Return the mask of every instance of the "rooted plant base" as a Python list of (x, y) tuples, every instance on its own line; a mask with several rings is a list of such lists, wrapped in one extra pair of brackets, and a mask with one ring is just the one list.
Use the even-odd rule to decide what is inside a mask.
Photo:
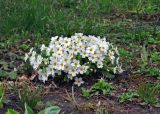
[[(74, 95), (75, 101), (73, 100), (72, 95), (72, 84), (63, 83), (59, 83), (55, 82), (57, 84), (56, 85), (49, 80), (48, 84), (45, 84), (43, 91), (41, 95), (42, 97), (42, 101), (44, 104), (48, 102), (52, 104), (57, 105), (63, 110), (60, 111), (66, 114), (68, 114), (72, 112), (78, 112), (78, 114), (97, 114), (99, 109), (107, 112), (110, 114), (159, 114), (160, 110), (160, 108), (153, 107), (149, 106), (144, 106), (140, 105), (140, 100), (136, 99), (135, 99), (131, 102), (124, 103), (120, 103), (118, 99), (118, 95), (128, 90), (134, 89), (135, 90), (139, 84), (143, 83), (143, 82), (148, 80), (151, 82), (155, 82), (157, 81), (153, 78), (144, 76), (136, 76), (132, 75), (131, 77), (130, 75), (126, 81), (118, 78), (113, 81), (109, 81), (114, 84), (113, 85), (115, 89), (110, 95), (94, 95), (88, 99), (81, 96), (81, 88), (74, 87)], [(13, 90), (14, 94), (10, 92), (8, 91), (10, 90), (6, 90), (7, 98), (11, 100), (10, 103), (6, 104), (2, 110), (0, 110), (0, 114), (5, 114), (8, 108), (13, 108), (18, 111), (22, 114), (24, 113), (17, 94), (15, 94), (17, 92)], [(26, 85), (31, 88), (36, 87), (41, 84), (42, 86), (42, 82), (36, 82), (36, 84), (33, 82), (28, 81), (30, 80), (24, 80), (24, 83), (21, 79), (22, 83), (13, 82), (11, 83), (15, 83), (21, 90), (21, 86), (26, 82), (29, 83)], [(87, 83), (82, 87), (89, 88), (92, 86), (95, 81), (91, 80), (90, 83)], [(3, 81), (4, 84), (10, 83), (7, 81)], [(36, 111), (34, 112), (39, 112), (35, 109)], [(157, 83), (160, 83), (158, 80)]]

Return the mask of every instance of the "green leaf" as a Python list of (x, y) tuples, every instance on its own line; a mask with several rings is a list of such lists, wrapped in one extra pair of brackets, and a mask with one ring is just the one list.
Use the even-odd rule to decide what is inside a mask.
[(0, 77), (7, 77), (8, 76), (12, 79), (16, 79), (17, 75), (17, 72), (16, 71), (8, 72), (4, 70), (1, 70), (0, 68)]
[(2, 60), (0, 60), (0, 65), (2, 65), (1, 69), (2, 68), (5, 70), (9, 69), (8, 68), (8, 63)]
[(69, 114), (79, 114), (76, 112), (72, 112)]
[(49, 107), (45, 109), (38, 113), (39, 114), (59, 114), (59, 113), (61, 109), (57, 106), (52, 106), (50, 107)]
[(9, 73), (5, 71), (0, 69), (0, 77), (6, 77), (8, 74)]
[(8, 114), (18, 114), (20, 113), (12, 109), (7, 109), (9, 110), (5, 113)]
[(15, 71), (13, 71), (9, 73), (9, 77), (12, 79), (16, 79), (17, 75), (17, 72)]
[(3, 102), (4, 101), (0, 100), (0, 109), (4, 108), (3, 107)]
[(25, 113), (23, 114), (34, 114), (33, 110), (25, 103)]
[(19, 46), (19, 48), (25, 51), (25, 50), (29, 49), (29, 45), (23, 44)]
[(3, 103), (4, 98), (3, 100), (4, 94), (4, 88), (2, 84), (0, 84), (0, 108), (3, 108), (3, 105), (4, 101)]
[(141, 54), (141, 58), (145, 66), (146, 64), (147, 66), (148, 58), (148, 51), (146, 49), (145, 45), (143, 45)]

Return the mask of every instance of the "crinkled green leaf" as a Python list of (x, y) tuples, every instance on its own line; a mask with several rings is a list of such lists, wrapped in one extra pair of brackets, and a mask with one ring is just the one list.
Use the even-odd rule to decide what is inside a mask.
[(9, 69), (8, 68), (8, 63), (2, 60), (0, 60), (0, 65), (2, 65), (1, 69), (2, 68), (5, 70)]
[(9, 110), (5, 113), (8, 114), (18, 114), (20, 113), (12, 109), (7, 109)]
[(49, 107), (45, 109), (38, 113), (39, 114), (59, 114), (59, 113), (61, 109), (57, 106), (52, 106), (50, 107)]
[(6, 77), (8, 74), (9, 73), (5, 71), (0, 69), (0, 77)]
[(16, 79), (17, 75), (17, 72), (15, 71), (13, 71), (9, 73), (9, 77), (12, 79)]

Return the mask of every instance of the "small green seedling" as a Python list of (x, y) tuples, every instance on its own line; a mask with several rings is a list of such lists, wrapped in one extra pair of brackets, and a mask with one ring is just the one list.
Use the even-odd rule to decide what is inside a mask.
[(95, 93), (99, 93), (97, 94), (102, 93), (105, 95), (110, 93), (113, 89), (112, 85), (108, 83), (103, 79), (99, 79), (101, 80), (97, 80), (99, 81), (93, 85), (91, 89), (91, 92)]
[(136, 92), (130, 91), (129, 92), (123, 93), (119, 96), (119, 100), (121, 103), (129, 101), (132, 101), (133, 98), (138, 96), (138, 94)]
[(82, 96), (87, 98), (91, 97), (92, 93), (91, 95), (91, 90), (83, 88), (82, 89)]

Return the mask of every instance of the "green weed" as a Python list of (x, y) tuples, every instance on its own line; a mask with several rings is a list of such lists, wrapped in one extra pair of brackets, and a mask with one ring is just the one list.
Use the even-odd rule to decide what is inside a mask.
[(32, 91), (32, 89), (27, 87), (27, 85), (24, 85), (20, 91), (19, 89), (19, 95), (20, 101), (23, 107), (25, 103), (30, 107), (32, 108), (36, 108), (34, 107), (36, 106), (39, 101), (40, 103), (41, 97), (40, 96), (41, 88), (34, 88)]
[(97, 80), (99, 81), (93, 85), (91, 89), (92, 92), (100, 94), (99, 93), (105, 94), (103, 95), (108, 94), (113, 90), (113, 89), (112, 85), (108, 83), (103, 79), (99, 79), (101, 80)]
[(133, 98), (138, 96), (138, 94), (136, 92), (130, 91), (129, 92), (123, 93), (119, 96), (119, 99), (121, 103), (129, 101), (132, 101)]
[(142, 104), (148, 104), (154, 106), (156, 106), (158, 103), (159, 102), (157, 97), (158, 91), (158, 90), (154, 85), (154, 84), (147, 83), (143, 83), (138, 87), (137, 92), (138, 94), (140, 99), (145, 103)]

